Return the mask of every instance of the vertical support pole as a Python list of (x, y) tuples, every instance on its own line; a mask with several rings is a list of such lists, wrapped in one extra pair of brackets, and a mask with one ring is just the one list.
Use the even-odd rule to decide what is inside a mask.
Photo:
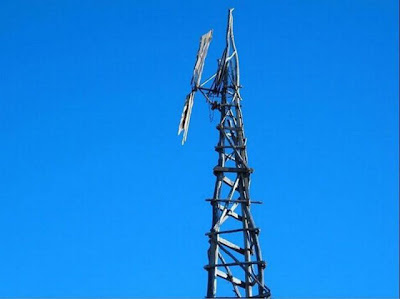
[[(209, 240), (210, 246), (208, 254), (209, 260), (208, 277), (207, 294), (207, 298), (215, 298), (216, 294), (217, 285), (216, 272), (216, 268), (214, 265), (218, 264), (218, 254), (219, 250), (218, 245), (218, 237), (220, 212), (218, 208), (218, 202), (216, 201), (211, 202), (212, 206), (212, 226), (211, 231), (212, 233)], [(218, 151), (219, 155), (218, 164), (219, 167), (225, 167), (225, 151), (224, 147), (225, 143), (225, 138), (224, 133), (220, 131), (218, 144), (219, 148)], [(225, 121), (226, 109), (226, 94), (227, 76), (227, 72), (225, 71), (224, 85), (223, 90), (221, 97), (221, 109), (220, 124), (223, 125)], [(220, 199), (224, 175), (223, 171), (217, 174), (216, 181), (213, 199)]]

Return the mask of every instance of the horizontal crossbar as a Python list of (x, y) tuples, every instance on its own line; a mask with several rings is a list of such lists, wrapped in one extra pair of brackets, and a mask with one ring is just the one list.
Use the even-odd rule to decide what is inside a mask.
[(226, 167), (217, 166), (213, 168), (214, 173), (220, 172), (224, 172), (241, 173), (253, 173), (254, 170), (251, 168), (244, 168)]
[(242, 228), (240, 229), (236, 229), (223, 231), (213, 232), (208, 232), (204, 235), (215, 235), (220, 234), (233, 233), (243, 231), (256, 231), (254, 232), (259, 233), (260, 229), (258, 228)]
[(227, 145), (223, 146), (215, 146), (215, 150), (217, 150), (217, 151), (221, 149), (228, 148), (243, 149), (247, 148), (245, 147), (247, 146), (236, 146)]
[(232, 263), (226, 263), (222, 264), (208, 265), (204, 266), (205, 269), (210, 269), (216, 267), (234, 266), (238, 266), (243, 265), (243, 266), (255, 264), (259, 264), (263, 266), (267, 265), (265, 261), (252, 261), (250, 262), (242, 262), (236, 263), (238, 262)]
[(264, 202), (260, 201), (243, 200), (238, 200), (222, 199), (206, 199), (206, 201), (213, 202), (224, 202), (241, 203), (248, 203), (257, 204), (261, 204)]

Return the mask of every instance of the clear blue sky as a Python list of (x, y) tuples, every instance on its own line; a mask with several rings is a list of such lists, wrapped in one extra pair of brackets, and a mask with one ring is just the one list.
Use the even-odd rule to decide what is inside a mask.
[(252, 179), (252, 197), (265, 203), (253, 208), (256, 223), (262, 228), (261, 243), (268, 266), (266, 272), (267, 282), (275, 297), (316, 296), (398, 296), (398, 79), (398, 3), (391, 0), (290, 1), (286, 0), (232, 1), (222, 0), (186, 1), (33, 1), (3, 0), (0, 4), (0, 204), (0, 296), (126, 296), (134, 297), (179, 296), (204, 297), (206, 287), (206, 273), (202, 268), (206, 261), (207, 239), (204, 235), (211, 223), (210, 205), (203, 200), (212, 194), (214, 181), (212, 170), (218, 159), (213, 147), (218, 139), (214, 121), (210, 123), (207, 106), (199, 96), (196, 100), (187, 143), (183, 148), (176, 133), (184, 98), (190, 87), (189, 83), (200, 35), (213, 28), (214, 36), (204, 74), (212, 74), (223, 46), (227, 9), (235, 6), (235, 35), (241, 61), (242, 95), (250, 164), (255, 170)]

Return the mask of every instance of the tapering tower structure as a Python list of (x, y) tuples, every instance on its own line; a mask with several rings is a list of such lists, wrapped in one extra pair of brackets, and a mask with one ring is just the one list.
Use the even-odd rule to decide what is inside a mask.
[[(187, 97), (181, 119), (178, 134), (183, 131), (183, 144), (186, 139), (195, 92), (200, 91), (204, 96), (211, 109), (220, 113), (218, 127), (219, 139), (215, 149), (218, 154), (218, 162), (213, 171), (216, 178), (213, 197), (205, 200), (210, 201), (212, 208), (212, 221), (211, 228), (207, 235), (209, 239), (208, 262), (205, 268), (208, 272), (207, 298), (245, 297), (250, 298), (270, 298), (270, 291), (264, 281), (264, 272), (266, 264), (262, 257), (259, 239), (260, 230), (255, 224), (250, 210), (251, 204), (257, 204), (262, 202), (252, 200), (249, 190), (250, 186), (250, 177), (253, 169), (249, 167), (246, 146), (247, 141), (244, 130), (240, 92), (239, 59), (234, 39), (233, 28), (233, 9), (229, 9), (226, 36), (226, 45), (222, 55), (218, 62), (217, 72), (203, 83), (200, 82), (205, 59), (212, 36), (212, 30), (202, 36), (192, 79), (192, 90)], [(227, 285), (233, 292), (229, 291)]]

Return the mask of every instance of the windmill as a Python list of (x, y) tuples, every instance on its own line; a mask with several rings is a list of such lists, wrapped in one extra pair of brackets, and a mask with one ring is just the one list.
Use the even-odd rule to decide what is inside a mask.
[(183, 133), (182, 145), (186, 141), (195, 94), (199, 92), (204, 96), (211, 109), (220, 113), (220, 118), (217, 128), (219, 132), (219, 139), (215, 149), (218, 154), (218, 164), (214, 167), (213, 172), (216, 177), (213, 197), (205, 200), (210, 202), (212, 207), (212, 223), (210, 231), (206, 234), (209, 238), (208, 263), (204, 268), (208, 271), (207, 298), (225, 298), (232, 297), (225, 293), (229, 288), (233, 293), (233, 297), (260, 298), (270, 298), (270, 291), (264, 281), (264, 271), (267, 263), (262, 259), (259, 237), (260, 230), (255, 224), (250, 209), (251, 204), (260, 204), (260, 201), (253, 201), (250, 196), (250, 176), (253, 171), (248, 165), (248, 161), (241, 105), (239, 67), (238, 53), (235, 44), (233, 30), (233, 8), (228, 11), (228, 21), (226, 33), (226, 46), (218, 63), (217, 72), (201, 84), (201, 79), (205, 60), (212, 37), (212, 30), (203, 35), (201, 39), (191, 82), (192, 89), (186, 98), (177, 134)]

